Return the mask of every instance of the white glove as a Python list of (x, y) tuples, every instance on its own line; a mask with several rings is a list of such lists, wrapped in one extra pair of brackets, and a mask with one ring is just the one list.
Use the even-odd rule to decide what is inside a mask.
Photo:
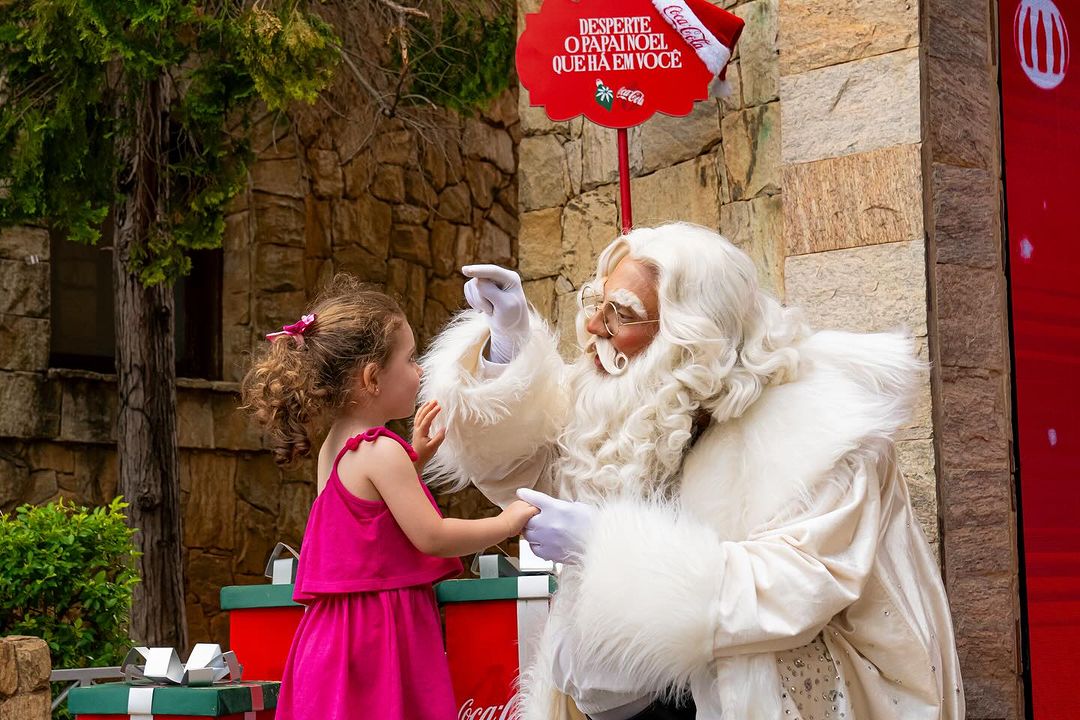
[(529, 319), (528, 306), (518, 274), (505, 268), (490, 264), (464, 266), (461, 273), (471, 278), (464, 286), (464, 294), (469, 305), (486, 316), (490, 331), (489, 359), (496, 363), (508, 363), (515, 358), (519, 350), (527, 342), (529, 330)]
[(522, 535), (530, 544), (532, 550), (538, 557), (559, 563), (569, 563), (574, 561), (583, 553), (585, 541), (595, 521), (597, 509), (585, 503), (563, 501), (532, 489), (522, 488), (516, 492), (518, 498), (540, 509), (540, 513), (529, 520)]

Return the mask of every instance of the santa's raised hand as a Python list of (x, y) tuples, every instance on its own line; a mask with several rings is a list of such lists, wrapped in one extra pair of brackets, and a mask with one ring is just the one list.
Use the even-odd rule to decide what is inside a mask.
[(495, 265), (483, 264), (462, 267), (462, 273), (471, 279), (465, 284), (464, 291), (467, 302), (472, 308), (485, 314), (490, 331), (490, 340), (488, 358), (497, 363), (508, 363), (516, 357), (519, 348), (525, 344), (529, 331), (529, 321), (528, 304), (524, 295), (520, 278), (516, 272)]
[(594, 523), (597, 512), (596, 508), (586, 503), (563, 501), (532, 489), (523, 488), (516, 490), (518, 498), (538, 508), (541, 512), (529, 520), (522, 535), (528, 541), (534, 554), (546, 560), (562, 563), (572, 563), (582, 554), (586, 538)]

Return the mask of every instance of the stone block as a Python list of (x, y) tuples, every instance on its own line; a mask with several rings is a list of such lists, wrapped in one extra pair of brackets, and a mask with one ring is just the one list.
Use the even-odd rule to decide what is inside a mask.
[(1003, 247), (1001, 247), (998, 185), (993, 175), (981, 168), (960, 167), (936, 163), (932, 166), (933, 234), (936, 251), (936, 262), (989, 269), (1001, 268)]
[[(655, 172), (649, 175), (633, 178), (631, 184), (633, 196), (633, 220), (635, 226), (646, 226), (675, 221), (684, 221), (696, 223), (715, 230), (719, 227), (722, 186), (720, 174), (723, 156), (718, 152), (714, 152)], [(614, 239), (619, 229), (617, 215), (606, 228), (608, 240)], [(608, 186), (607, 190), (614, 198), (616, 191), (615, 186)]]
[(505, 266), (513, 263), (512, 238), (507, 232), (491, 221), (486, 221), (483, 226), (480, 233), (477, 249), (480, 261)]
[(892, 242), (922, 240), (924, 235), (923, 186), (920, 145), (902, 145), (796, 165), (785, 165), (783, 169), (783, 186), (787, 200), (784, 204), (787, 254), (795, 255)]
[(578, 342), (576, 325), (576, 321), (579, 309), (577, 292), (559, 293), (556, 298), (556, 312), (555, 333), (558, 340), (558, 350), (563, 359), (568, 362), (574, 362), (581, 354), (581, 348)]
[(1006, 345), (1008, 333), (1005, 278), (1000, 271), (939, 263), (936, 267), (938, 334), (940, 361), (943, 365), (993, 369), (1006, 372), (1008, 364)]
[(308, 196), (305, 200), (306, 217), (305, 222), (305, 258), (328, 258), (332, 255), (333, 237), (333, 204), (329, 201), (316, 199), (312, 196)]
[(0, 720), (48, 720), (51, 716), (51, 693), (47, 688), (36, 692), (16, 695), (4, 700), (0, 700)]
[[(521, 85), (518, 97), (518, 112), (521, 130), (526, 136), (554, 133), (570, 135), (570, 122), (552, 122), (543, 107), (530, 105), (529, 91)], [(518, 17), (522, 17), (521, 12)]]
[(336, 152), (332, 150), (309, 149), (307, 153), (309, 166), (311, 173), (311, 188), (316, 197), (329, 199), (340, 197), (344, 192), (344, 180), (340, 160)]
[(60, 440), (97, 443), (116, 443), (117, 403), (115, 382), (68, 377), (62, 379), (59, 383), (62, 387), (62, 400), (59, 432)]
[(393, 218), (392, 206), (370, 197), (363, 197), (353, 201), (335, 202), (332, 207), (333, 227), (333, 245), (338, 248), (352, 244), (359, 245), (376, 257), (385, 258), (388, 252)]
[(13, 635), (3, 638), (2, 644), (13, 646), (17, 678), (17, 693), (32, 693), (39, 690), (48, 691), (51, 668), (51, 659), (48, 646), (43, 639), (37, 637)]
[(744, 19), (746, 23), (738, 44), (738, 50), (742, 82), (741, 92), (744, 105), (750, 107), (772, 102), (779, 98), (779, 44), (778, 40), (779, 20), (778, 0), (755, 0), (735, 7), (734, 13)]
[(518, 239), (518, 266), (521, 276), (526, 280), (557, 275), (563, 265), (562, 227), (561, 223), (562, 209), (558, 207), (524, 213), (520, 217), (520, 229)]
[(336, 250), (333, 259), (334, 272), (345, 272), (355, 275), (363, 281), (380, 284), (386, 282), (387, 268), (387, 260), (385, 256), (379, 257), (359, 246), (354, 245), (342, 247)]
[(253, 280), (253, 289), (264, 292), (287, 292), (305, 290), (305, 280), (303, 270), (304, 248), (262, 242), (255, 245), (255, 258)]
[(569, 169), (566, 156), (559, 141), (552, 135), (542, 135), (533, 137), (524, 137), (519, 147), (520, 168), (518, 174), (520, 208), (522, 212), (563, 205), (570, 195), (570, 182)]
[(253, 193), (252, 204), (255, 242), (271, 242), (276, 244), (305, 247), (307, 243), (306, 231), (307, 209), (303, 200), (270, 195), (263, 193)]
[(15, 694), (18, 688), (18, 667), (14, 642), (6, 638), (0, 639), (0, 699)]
[(418, 142), (410, 131), (402, 129), (397, 129), (378, 135), (373, 144), (374, 160), (380, 165), (416, 166), (418, 159)]
[(5, 451), (0, 454), (0, 511), (9, 512), (16, 506), (23, 503), (31, 485), (30, 478), (31, 469), (24, 458), (16, 454), (9, 441), (0, 446)]
[(784, 268), (785, 256), (783, 238), (783, 203), (781, 195), (755, 197), (751, 200), (721, 205), (720, 231), (730, 241), (751, 256), (758, 270), (758, 278), (761, 288), (778, 298), (784, 298)]
[(214, 433), (211, 397), (213, 391), (193, 389), (180, 389), (177, 394), (177, 432), (179, 446), (185, 448), (199, 448), (208, 449), (214, 447)]
[(464, 308), (466, 304), (464, 296), (464, 286), (466, 278), (461, 275), (447, 279), (434, 279), (429, 282), (427, 288), (427, 295), (429, 300), (433, 299), (449, 311), (453, 311)]
[(781, 183), (780, 159), (781, 141), (780, 103), (771, 103), (724, 115), (722, 122), (724, 162), (732, 201), (744, 200), (762, 194), (774, 194), (780, 191)]
[(942, 457), (944, 497), (942, 504), (945, 530), (947, 535), (954, 529), (972, 526), (1008, 524), (1013, 515), (1014, 502), (1013, 493), (1013, 477), (1008, 469), (990, 470), (970, 470), (956, 466), (952, 458)]
[(442, 190), (447, 185), (447, 163), (445, 150), (441, 144), (435, 143), (423, 143), (420, 149), (420, 162), (422, 171), (426, 179), (436, 193)]
[[(277, 513), (280, 501), (280, 488), (282, 484), (282, 473), (269, 453), (250, 454), (244, 453), (236, 460), (235, 489), (238, 498), (257, 509), (273, 514)], [(317, 453), (317, 445), (311, 451)], [(219, 478), (219, 484), (223, 481)]]
[(563, 209), (561, 221), (562, 229), (562, 246), (566, 277), (576, 289), (581, 283), (595, 275), (597, 259), (601, 251), (616, 238), (619, 232), (614, 187), (609, 185), (601, 187), (571, 199)]
[(253, 325), (259, 333), (276, 331), (285, 325), (294, 323), (302, 315), (307, 303), (306, 293), (301, 291), (292, 292), (264, 293), (255, 294), (253, 306)]
[(457, 226), (455, 244), (455, 265), (459, 268), (468, 264), (472, 264), (476, 257), (476, 247), (477, 243), (476, 236), (471, 227), (463, 226)]
[(296, 548), (300, 547), (309, 512), (315, 497), (315, 488), (314, 483), (286, 483), (281, 488), (281, 502), (277, 518), (280, 541), (285, 542)]
[(496, 204), (489, 210), (488, 219), (505, 232), (512, 237), (518, 237), (520, 229), (520, 223), (517, 217), (516, 211), (512, 213), (503, 208), (503, 206)]
[(709, 100), (696, 103), (690, 115), (683, 117), (673, 117), (657, 113), (641, 126), (634, 142), (639, 146), (642, 157), (641, 172), (647, 173), (694, 158), (711, 150), (721, 141), (721, 132), (719, 106), (717, 100)]
[[(187, 493), (183, 508), (184, 547), (190, 548), (215, 549), (231, 553), (235, 546), (234, 519), (236, 511), (238, 478), (236, 457), (212, 452), (183, 452), (180, 457), (181, 473), (186, 476)], [(189, 587), (196, 587), (195, 583), (189, 577)], [(253, 468), (245, 467), (246, 472), (251, 472)]]
[(516, 169), (514, 160), (513, 141), (509, 134), (506, 130), (494, 127), (476, 119), (469, 118), (465, 120), (462, 143), (466, 157), (484, 160), (494, 163), (501, 171), (507, 174), (513, 174)]
[(966, 527), (950, 528), (948, 540), (945, 546), (946, 566), (964, 569), (965, 574), (979, 576), (1002, 575), (1015, 575), (1018, 568), (1016, 541), (1008, 525), (971, 525)]
[(415, 328), (421, 327), (423, 322), (423, 309), (426, 298), (426, 275), (423, 267), (398, 259), (390, 259), (387, 264), (387, 271), (386, 292), (397, 299), (401, 305), (411, 325)]
[(106, 504), (117, 495), (118, 476), (117, 453), (115, 445), (91, 445), (79, 447), (74, 454), (74, 486), (80, 489), (80, 497), (85, 498), (86, 502), (97, 505)]
[(348, 160), (342, 167), (344, 182), (344, 196), (351, 199), (361, 197), (367, 194), (373, 181), (377, 167), (370, 152), (363, 152)]
[[(581, 155), (581, 172), (580, 191), (588, 191), (598, 186), (618, 182), (618, 135), (616, 129), (605, 128), (588, 121), (583, 128), (580, 145)], [(631, 128), (628, 132), (628, 159), (632, 176), (642, 172), (644, 145), (640, 138), (639, 128)], [(573, 154), (576, 144), (567, 143), (569, 152)], [(568, 168), (570, 162), (568, 154)]]
[(235, 450), (257, 450), (262, 447), (261, 434), (258, 426), (245, 411), (240, 409), (241, 399), (237, 394), (231, 393), (215, 392), (210, 396), (211, 410), (213, 418), (214, 447), (218, 449)]
[(302, 198), (307, 194), (309, 185), (304, 176), (304, 167), (298, 157), (282, 159), (258, 159), (249, 169), (252, 190), (269, 194), (297, 198)]
[(0, 259), (0, 277), (4, 278), (4, 282), (0, 284), (0, 314), (10, 314), (41, 318), (49, 318), (50, 294), (50, 262), (29, 263), (24, 260), (12, 260)]
[(905, 328), (919, 338), (927, 334), (927, 313), (925, 251), (921, 242), (909, 241), (788, 257), (785, 263), (786, 298), (788, 303), (802, 308), (809, 322), (816, 327), (868, 332)]
[(47, 262), (50, 258), (50, 238), (48, 229), (30, 226), (12, 226), (0, 229), (0, 259), (26, 262), (28, 258), (35, 257), (40, 261)]
[(941, 380), (940, 409), (940, 420), (936, 428), (940, 443), (940, 454), (950, 467), (972, 470), (1008, 470), (1010, 462), (1010, 445), (1012, 430), (1009, 421), (1007, 381), (1000, 373), (978, 369), (956, 368), (944, 366), (939, 368)]
[(916, 47), (878, 56), (782, 77), (781, 88), (782, 161), (786, 164), (797, 164), (896, 145), (914, 144), (921, 141), (921, 98), (919, 52)]
[[(896, 443), (897, 457), (899, 466), (907, 483), (914, 512), (929, 543), (936, 546), (940, 537), (938, 524), (939, 506), (935, 468), (933, 439), (903, 440)], [(929, 393), (929, 386), (924, 389)]]
[(470, 159), (465, 162), (465, 176), (476, 205), (484, 209), (490, 208), (494, 201), (496, 192), (503, 180), (503, 175), (497, 167), (487, 162)]
[(43, 318), (35, 318), (18, 315), (0, 314), (0, 370), (44, 371), (49, 367), (50, 320)]
[(455, 226), (447, 222), (439, 220), (433, 223), (431, 233), (432, 259), (435, 274), (440, 277), (447, 277), (455, 273), (457, 269), (454, 256), (454, 250), (457, 232)]
[(262, 577), (265, 570), (265, 566), (271, 552), (278, 541), (278, 535), (274, 515), (257, 509), (245, 501), (237, 501), (236, 506), (236, 550), (233, 571), (236, 575), (246, 574)]
[(38, 373), (13, 372), (0, 372), (0, 437), (14, 437), (23, 438), (40, 437), (51, 438), (56, 436), (60, 431), (61, 387), (58, 382), (47, 380)]
[(928, 96), (926, 100), (928, 139), (934, 161), (990, 169), (996, 165), (999, 154), (999, 106), (996, 70), (992, 71), (987, 60), (969, 64), (931, 54), (927, 58), (927, 71)]
[(392, 203), (400, 203), (405, 201), (405, 169), (395, 165), (380, 165), (376, 171), (370, 190), (371, 194), (377, 198)]
[(726, 81), (729, 87), (729, 94), (718, 98), (721, 117), (731, 112), (739, 110), (743, 108), (744, 104), (742, 96), (742, 84), (740, 63), (736, 56), (727, 66)]
[(459, 182), (444, 189), (439, 196), (437, 215), (440, 219), (452, 222), (467, 224), (471, 222), (472, 203), (468, 185), (463, 182)]
[(555, 278), (546, 277), (540, 279), (523, 282), (523, 290), (527, 300), (539, 315), (550, 323), (555, 323)]
[(400, 204), (392, 206), (392, 220), (394, 224), (403, 225), (424, 225), (428, 220), (430, 215), (430, 211), (422, 207), (404, 204)]
[(397, 225), (391, 230), (390, 245), (390, 252), (391, 256), (415, 262), (427, 267), (432, 265), (431, 252), (429, 242), (429, 232), (426, 228), (409, 225)]
[(792, 75), (823, 67), (835, 65), (917, 46), (919, 42), (919, 3), (909, 0), (780, 0), (780, 72), (784, 75)]

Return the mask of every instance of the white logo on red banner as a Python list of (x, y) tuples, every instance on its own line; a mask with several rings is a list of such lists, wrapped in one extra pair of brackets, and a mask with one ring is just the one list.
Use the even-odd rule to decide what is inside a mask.
[(510, 720), (514, 715), (517, 703), (516, 696), (504, 705), (474, 706), (474, 698), (469, 698), (463, 703), (459, 710), (458, 720)]
[(1023, 71), (1037, 87), (1047, 90), (1057, 87), (1064, 79), (1068, 70), (1070, 56), (1068, 32), (1062, 14), (1052, 0), (1021, 0), (1014, 19), (1014, 42)]

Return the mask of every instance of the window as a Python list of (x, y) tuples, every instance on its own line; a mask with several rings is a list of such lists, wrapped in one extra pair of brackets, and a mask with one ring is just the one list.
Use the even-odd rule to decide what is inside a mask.
[[(107, 373), (115, 373), (115, 341), (111, 239), (104, 236), (97, 246), (87, 246), (67, 240), (55, 231), (51, 238), (51, 326), (50, 367), (78, 369)], [(219, 380), (221, 363), (221, 288), (222, 250), (204, 250), (192, 254), (192, 273), (175, 284), (175, 328), (177, 376)]]

